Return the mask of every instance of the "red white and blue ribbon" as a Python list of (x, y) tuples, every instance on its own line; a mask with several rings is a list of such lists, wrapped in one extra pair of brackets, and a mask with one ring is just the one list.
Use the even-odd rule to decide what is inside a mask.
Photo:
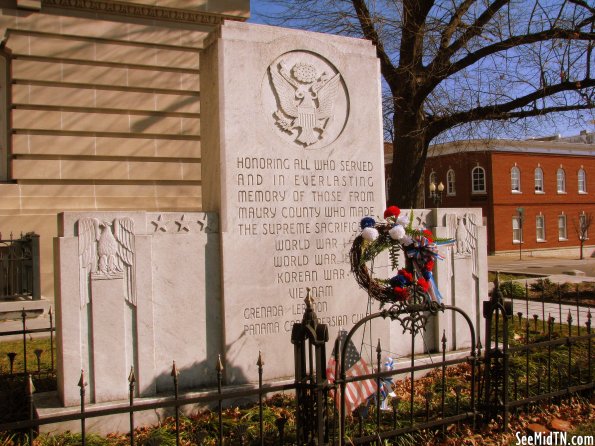
[(425, 266), (428, 261), (436, 259), (442, 260), (445, 258), (438, 253), (438, 245), (444, 246), (453, 244), (454, 240), (443, 241), (436, 243), (423, 236), (414, 237), (413, 244), (405, 247), (405, 253), (412, 261), (418, 277), (423, 277), (429, 282), (430, 286), (427, 292), (431, 300), (440, 303), (442, 302), (442, 296), (437, 287), (431, 271), (425, 270)]
[[(388, 396), (395, 397), (396, 395), (392, 391), (392, 387), (393, 377), (389, 378), (382, 378), (381, 381), (380, 393), (381, 395), (381, 404), (380, 409), (387, 411), (391, 409), (388, 406)], [(394, 361), (392, 357), (388, 357), (384, 365), (386, 371), (392, 371), (394, 367)]]

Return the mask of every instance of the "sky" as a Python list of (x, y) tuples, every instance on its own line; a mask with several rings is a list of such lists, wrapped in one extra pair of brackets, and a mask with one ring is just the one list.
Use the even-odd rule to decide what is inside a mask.
[(259, 17), (258, 12), (263, 10), (264, 7), (261, 0), (250, 0), (250, 18), (247, 20), (252, 23), (262, 23), (261, 17)]
[(252, 23), (264, 23), (263, 19), (259, 14), (259, 12), (263, 12), (271, 9), (271, 5), (267, 4), (266, 6), (262, 0), (250, 0), (250, 4), (251, 16), (248, 21)]

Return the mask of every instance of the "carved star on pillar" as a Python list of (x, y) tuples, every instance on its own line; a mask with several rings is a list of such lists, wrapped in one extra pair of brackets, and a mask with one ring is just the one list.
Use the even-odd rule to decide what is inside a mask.
[(191, 221), (187, 220), (185, 220), (185, 215), (181, 215), (183, 216), (178, 220), (175, 220), (175, 223), (179, 226), (178, 231), (179, 232), (183, 231), (190, 232), (190, 225)]
[(216, 219), (213, 215), (209, 215), (205, 213), (201, 219), (195, 221), (199, 227), (199, 231), (207, 233), (214, 233), (218, 231), (218, 223)]
[(157, 219), (158, 220), (153, 220), (151, 223), (156, 226), (155, 227), (155, 232), (161, 231), (166, 232), (167, 232), (167, 225), (169, 221), (163, 219), (163, 215), (159, 215)]

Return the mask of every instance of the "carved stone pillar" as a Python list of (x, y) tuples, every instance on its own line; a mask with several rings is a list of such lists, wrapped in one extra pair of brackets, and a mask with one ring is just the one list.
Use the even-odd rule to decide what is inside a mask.
[(94, 394), (94, 403), (127, 399), (128, 388), (126, 379), (131, 365), (127, 363), (126, 341), (127, 335), (127, 312), (128, 308), (123, 295), (123, 278), (109, 279), (92, 278), (91, 283), (92, 332), (93, 374), (90, 378), (91, 389)]

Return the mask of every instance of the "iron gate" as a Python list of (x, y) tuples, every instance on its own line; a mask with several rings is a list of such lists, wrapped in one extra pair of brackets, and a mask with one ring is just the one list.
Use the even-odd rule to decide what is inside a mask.
[[(424, 429), (440, 428), (453, 423), (469, 420), (474, 424), (477, 416), (477, 400), (479, 351), (476, 340), (475, 329), (468, 315), (458, 307), (433, 303), (415, 301), (411, 303), (400, 302), (385, 310), (371, 314), (358, 321), (346, 335), (343, 343), (339, 346), (339, 340), (335, 341), (335, 352), (340, 352), (340, 358), (337, 363), (336, 381), (328, 380), (326, 346), (328, 339), (327, 325), (318, 323), (311, 297), (306, 297), (306, 311), (302, 323), (293, 325), (292, 341), (294, 345), (297, 405), (297, 426), (298, 444), (343, 445), (347, 442), (346, 425), (347, 410), (346, 397), (349, 385), (372, 379), (376, 384), (375, 394), (370, 397), (375, 406), (375, 432), (363, 434), (360, 422), (360, 435), (356, 437), (349, 435), (349, 444), (359, 444), (375, 442), (379, 445), (385, 439)], [(355, 376), (349, 376), (346, 366), (347, 350), (352, 338), (359, 329), (374, 319), (388, 319), (401, 323), (404, 333), (410, 333), (412, 350), (410, 366), (396, 370), (381, 371), (381, 357), (382, 347), (379, 339), (377, 349), (376, 368)], [(442, 337), (441, 362), (423, 365), (415, 364), (415, 339), (426, 329), (426, 325), (430, 319), (446, 311), (459, 313), (467, 323), (471, 340), (471, 347), (468, 357), (446, 360), (446, 333)], [(393, 422), (390, 428), (383, 427), (381, 408), (381, 380), (408, 374), (410, 380), (409, 415), (397, 425), (397, 407), (393, 404)], [(432, 396), (426, 396), (426, 417), (417, 415), (414, 408), (415, 382), (414, 373), (440, 368), (441, 379), (440, 404), (436, 414), (431, 418), (428, 399)], [(446, 367), (463, 363), (470, 365), (469, 399), (466, 408), (461, 408), (460, 389), (456, 391), (456, 409), (447, 411), (446, 404), (447, 387), (446, 380)], [(333, 401), (337, 403), (338, 409), (332, 409)]]
[(22, 233), (20, 238), (14, 240), (11, 233), (9, 240), (0, 240), (0, 301), (5, 300), (20, 300), (24, 298), (28, 299), (37, 300), (41, 299), (40, 283), (39, 246), (39, 236), (33, 233), (28, 233), (24, 235)]
[[(578, 299), (574, 308), (569, 307), (567, 314), (563, 314), (561, 300), (559, 303), (558, 321), (550, 314), (546, 319), (544, 310), (539, 324), (539, 314), (529, 315), (529, 302), (527, 286), (525, 295), (526, 301), (525, 311), (516, 312), (519, 321), (515, 323), (512, 294), (508, 302), (503, 298), (497, 276), (491, 299), (484, 302), (485, 336), (484, 378), (481, 385), (482, 411), (487, 419), (493, 419), (499, 414), (502, 418), (503, 429), (507, 429), (511, 412), (521, 407), (525, 408), (541, 401), (552, 402), (571, 395), (582, 394), (591, 397), (595, 388), (594, 376), (593, 343), (595, 335), (592, 331), (592, 316), (590, 307), (580, 307)], [(581, 326), (581, 314), (585, 309), (587, 314)]]

